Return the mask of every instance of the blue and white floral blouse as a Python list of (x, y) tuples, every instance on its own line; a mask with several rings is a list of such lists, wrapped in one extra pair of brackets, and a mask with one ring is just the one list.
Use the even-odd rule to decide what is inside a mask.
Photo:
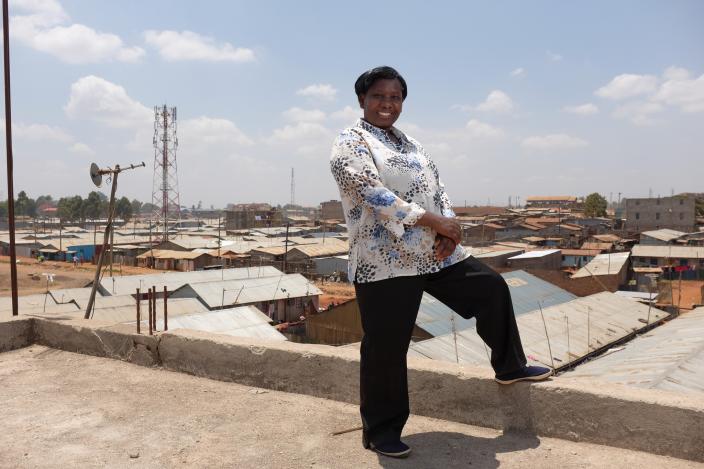
[(411, 276), (432, 273), (469, 257), (460, 245), (444, 260), (438, 261), (434, 254), (435, 231), (428, 227), (414, 225), (427, 211), (445, 216), (454, 216), (450, 201), (439, 178), (437, 167), (419, 143), (394, 127), (389, 130), (397, 137), (399, 144), (392, 141), (385, 131), (359, 119), (355, 125), (342, 131), (334, 142), (331, 158), (331, 171), (338, 185), (350, 237), (349, 280), (361, 283), (401, 276)]

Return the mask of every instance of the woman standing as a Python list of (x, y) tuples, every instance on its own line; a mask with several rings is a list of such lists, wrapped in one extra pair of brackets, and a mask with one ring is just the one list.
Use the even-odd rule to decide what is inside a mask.
[(411, 449), (399, 439), (409, 414), (406, 356), (422, 295), (426, 291), (465, 318), (476, 317), (478, 333), (491, 349), (491, 361), (498, 383), (507, 384), (522, 380), (542, 380), (552, 374), (549, 368), (527, 366), (514, 316), (509, 290), (502, 277), (466, 253), (460, 244), (461, 230), (439, 177), (438, 169), (420, 144), (393, 126), (400, 115), (407, 92), (406, 81), (392, 67), (378, 67), (363, 73), (355, 82), (355, 91), (364, 115), (354, 126), (343, 130), (334, 142), (331, 159), (331, 170), (339, 188), (350, 237), (349, 278), (354, 282), (364, 333), (361, 346), (360, 395), (364, 447), (392, 457), (406, 457)]

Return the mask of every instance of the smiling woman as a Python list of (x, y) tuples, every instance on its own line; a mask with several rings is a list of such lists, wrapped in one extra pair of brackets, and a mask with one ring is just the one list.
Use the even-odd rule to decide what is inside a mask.
[(331, 159), (331, 170), (339, 188), (350, 237), (349, 278), (354, 284), (364, 332), (361, 348), (360, 379), (360, 396), (364, 447), (392, 457), (406, 457), (411, 449), (399, 439), (409, 413), (406, 356), (422, 295), (425, 290), (465, 318), (477, 317), (477, 330), (492, 350), (491, 362), (500, 383), (507, 384), (515, 381), (544, 379), (552, 373), (548, 368), (527, 366), (516, 324), (508, 287), (502, 277), (467, 254), (460, 244), (461, 231), (434, 162), (419, 143), (393, 126), (399, 117), (407, 94), (407, 85), (402, 76), (391, 67), (378, 67), (363, 73), (355, 82), (355, 91), (364, 115), (355, 125), (342, 131), (334, 143)]

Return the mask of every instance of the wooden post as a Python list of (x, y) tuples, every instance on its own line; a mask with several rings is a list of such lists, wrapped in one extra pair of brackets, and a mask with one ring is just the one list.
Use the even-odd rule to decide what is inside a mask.
[(152, 315), (153, 314), (152, 307), (152, 290), (148, 289), (147, 299), (148, 301), (148, 313), (149, 311), (148, 323), (149, 335), (153, 335), (153, 331), (152, 324), (153, 326)]
[(152, 289), (153, 293), (152, 297), (153, 307), (153, 313), (152, 317), (153, 323), (153, 329), (156, 333), (157, 328), (156, 327), (157, 307), (156, 308), (157, 302), (157, 291), (155, 286), (153, 286)]

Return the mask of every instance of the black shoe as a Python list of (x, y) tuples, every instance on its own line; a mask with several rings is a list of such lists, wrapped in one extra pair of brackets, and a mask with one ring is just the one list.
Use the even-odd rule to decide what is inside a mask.
[(411, 448), (407, 445), (399, 440), (400, 441), (392, 442), (382, 443), (378, 445), (370, 443), (368, 448), (380, 454), (390, 457), (397, 458), (404, 458), (408, 456), (411, 452)]
[(552, 375), (554, 371), (549, 368), (538, 366), (527, 366), (515, 372), (507, 373), (495, 376), (496, 381), (501, 384), (511, 384), (520, 381), (540, 381), (545, 379)]

